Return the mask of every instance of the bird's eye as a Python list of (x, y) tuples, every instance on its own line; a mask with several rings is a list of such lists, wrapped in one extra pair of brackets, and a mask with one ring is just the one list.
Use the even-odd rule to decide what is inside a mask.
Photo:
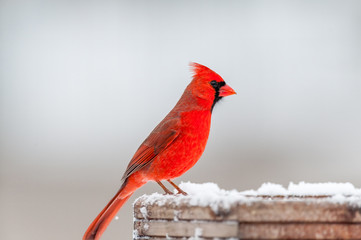
[(210, 83), (213, 88), (217, 88), (218, 86), (218, 85), (217, 81), (213, 80), (210, 82)]

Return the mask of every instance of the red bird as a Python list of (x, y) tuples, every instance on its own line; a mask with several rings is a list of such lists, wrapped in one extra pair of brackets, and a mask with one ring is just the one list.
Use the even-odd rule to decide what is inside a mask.
[(191, 63), (194, 73), (193, 79), (184, 92), (177, 104), (159, 124), (155, 128), (140, 146), (131, 160), (122, 178), (123, 182), (121, 188), (90, 225), (84, 235), (82, 240), (98, 240), (118, 211), (136, 190), (149, 181), (156, 181), (168, 195), (173, 193), (160, 182), (166, 180), (177, 189), (178, 193), (187, 194), (170, 180), (180, 176), (192, 167), (198, 160), (201, 156), (205, 148), (208, 138), (210, 130), (212, 110), (217, 102), (223, 97), (235, 94), (234, 90), (226, 84), (224, 80), (216, 73), (205, 66), (195, 63)]

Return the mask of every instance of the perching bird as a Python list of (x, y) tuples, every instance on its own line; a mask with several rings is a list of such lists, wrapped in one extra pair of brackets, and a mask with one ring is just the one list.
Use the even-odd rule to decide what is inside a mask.
[(190, 63), (194, 73), (192, 80), (175, 106), (168, 114), (155, 128), (140, 146), (131, 160), (122, 178), (124, 182), (116, 194), (90, 225), (84, 235), (82, 240), (98, 240), (118, 211), (136, 190), (149, 181), (156, 181), (168, 195), (173, 193), (160, 182), (166, 180), (177, 189), (178, 193), (187, 194), (171, 181), (171, 180), (182, 175), (193, 166), (201, 156), (205, 148), (208, 138), (210, 130), (212, 110), (217, 102), (223, 97), (235, 94), (234, 90), (226, 84), (224, 80), (216, 73), (205, 66), (195, 63)]

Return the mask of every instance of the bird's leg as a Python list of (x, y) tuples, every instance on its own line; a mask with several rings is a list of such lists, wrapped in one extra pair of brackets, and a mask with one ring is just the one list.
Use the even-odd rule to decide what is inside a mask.
[(160, 181), (156, 180), (156, 181), (162, 188), (165, 192), (165, 194), (173, 195), (173, 193), (163, 185)]
[(174, 183), (170, 180), (168, 179), (167, 181), (175, 188), (177, 189), (178, 193), (178, 194), (189, 195), (181, 189)]

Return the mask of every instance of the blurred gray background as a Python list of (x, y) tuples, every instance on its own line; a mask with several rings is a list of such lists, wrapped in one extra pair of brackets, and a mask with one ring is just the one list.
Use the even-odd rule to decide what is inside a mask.
[[(204, 64), (218, 72), (239, 94), (224, 99), (214, 110), (211, 134), (205, 153), (195, 167), (176, 181), (217, 182), (221, 188), (244, 190), (257, 187), (268, 181), (287, 185), (290, 181), (325, 182), (350, 182), (361, 188), (361, 1), (99, 1), (72, 1), (0, 0), (0, 6), (0, 213), (0, 239), (10, 240), (39, 239), (53, 240), (80, 239), (90, 223), (118, 189), (123, 171), (140, 143), (175, 104), (192, 77), (188, 65), (191, 60)], [(111, 222), (102, 239), (132, 239), (132, 201), (143, 193), (162, 192), (156, 184), (148, 183), (119, 211), (119, 220)]]

